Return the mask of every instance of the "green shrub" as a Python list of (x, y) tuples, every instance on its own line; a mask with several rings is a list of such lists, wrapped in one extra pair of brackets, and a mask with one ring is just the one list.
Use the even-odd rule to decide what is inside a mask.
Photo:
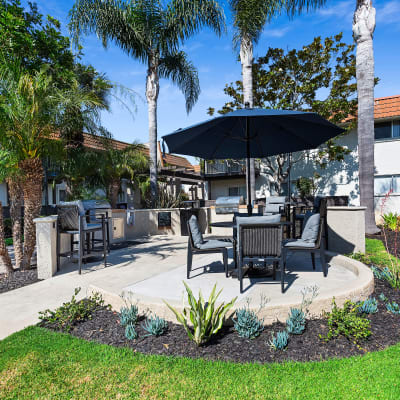
[(302, 310), (295, 308), (291, 308), (289, 313), (288, 318), (286, 321), (286, 325), (288, 333), (298, 335), (303, 333), (305, 329), (306, 324), (306, 320), (304, 312)]
[(286, 330), (277, 332), (276, 336), (275, 337), (272, 333), (272, 338), (269, 343), (270, 347), (274, 350), (282, 350), (286, 348), (288, 344), (289, 339), (289, 335), (287, 331)]
[(400, 314), (400, 307), (398, 303), (394, 302), (388, 302), (386, 305), (387, 310), (391, 313), (394, 314)]
[(357, 343), (368, 338), (371, 334), (370, 325), (370, 321), (362, 315), (360, 315), (360, 305), (347, 300), (344, 304), (343, 308), (339, 308), (336, 304), (334, 297), (332, 303), (332, 309), (330, 313), (325, 313), (325, 317), (327, 318), (329, 330), (327, 336), (319, 335), (321, 338), (327, 341), (331, 340), (341, 335), (354, 342)]
[(128, 324), (134, 325), (138, 322), (139, 313), (137, 305), (128, 305), (124, 307), (121, 307), (119, 315), (121, 325), (124, 326), (130, 325)]
[(377, 298), (371, 297), (373, 298), (368, 298), (368, 299), (360, 303), (360, 312), (366, 314), (372, 314), (377, 312), (378, 310), (378, 301), (375, 299)]
[(135, 328), (135, 325), (130, 323), (126, 325), (125, 331), (125, 335), (128, 340), (133, 340), (138, 338), (138, 334)]
[[(183, 282), (186, 288), (189, 306), (188, 308), (185, 307), (182, 313), (181, 313), (164, 301), (169, 308), (175, 315), (179, 323), (183, 325), (190, 339), (194, 341), (199, 346), (207, 342), (215, 334), (221, 329), (227, 312), (231, 309), (237, 298), (237, 296), (227, 304), (223, 303), (220, 306), (216, 307), (215, 303), (222, 290), (216, 293), (216, 286), (215, 284), (207, 302), (205, 302), (200, 291), (198, 301), (194, 296), (191, 290), (185, 282)], [(193, 326), (193, 328), (189, 327), (190, 322)]]
[(396, 231), (399, 229), (400, 223), (400, 216), (396, 213), (395, 213), (390, 212), (383, 215), (382, 216), (383, 220), (383, 224), (384, 228), (388, 229), (392, 231)]
[[(52, 325), (57, 329), (65, 332), (69, 332), (73, 326), (80, 322), (90, 319), (95, 311), (105, 306), (102, 297), (99, 293), (94, 293), (89, 297), (77, 302), (76, 297), (82, 288), (76, 288), (70, 302), (65, 303), (54, 311), (48, 309), (39, 313), (39, 318), (43, 323)], [(112, 307), (108, 305), (107, 308)]]
[(234, 324), (234, 329), (238, 332), (239, 336), (244, 338), (251, 339), (258, 337), (264, 329), (263, 323), (265, 319), (259, 319), (256, 313), (250, 310), (248, 306), (235, 311), (235, 317), (233, 318)]
[(162, 335), (166, 332), (168, 328), (168, 324), (166, 320), (157, 316), (153, 316), (155, 317), (149, 317), (142, 326), (144, 330), (148, 332), (149, 335), (157, 336), (161, 336)]
[(379, 296), (379, 300), (383, 302), (385, 302), (389, 299), (383, 294), (385, 293), (381, 293)]

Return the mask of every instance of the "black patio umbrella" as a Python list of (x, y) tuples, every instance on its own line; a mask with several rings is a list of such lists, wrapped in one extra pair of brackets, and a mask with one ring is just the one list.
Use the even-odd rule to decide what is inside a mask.
[[(185, 155), (199, 157), (207, 160), (220, 159), (247, 159), (246, 173), (249, 174), (250, 158), (262, 158), (274, 155), (312, 149), (344, 132), (344, 130), (329, 122), (316, 113), (284, 110), (252, 109), (246, 108), (228, 113), (161, 137), (167, 144), (169, 152)], [(252, 204), (249, 175), (247, 177), (247, 199), (249, 214), (251, 214)]]

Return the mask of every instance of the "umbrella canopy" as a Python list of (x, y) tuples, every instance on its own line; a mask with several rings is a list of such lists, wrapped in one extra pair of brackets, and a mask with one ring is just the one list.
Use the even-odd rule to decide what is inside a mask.
[[(169, 152), (179, 154), (199, 157), (205, 159), (247, 159), (249, 164), (249, 158), (262, 158), (279, 154), (313, 149), (344, 132), (344, 130), (329, 122), (316, 113), (284, 110), (252, 109), (247, 108), (231, 112), (175, 132), (171, 134), (163, 136), (163, 140), (167, 143)], [(248, 189), (248, 204), (251, 204), (250, 194)]]

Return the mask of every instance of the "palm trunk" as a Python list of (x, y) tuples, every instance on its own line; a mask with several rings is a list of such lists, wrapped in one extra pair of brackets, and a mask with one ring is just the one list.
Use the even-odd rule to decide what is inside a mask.
[(357, 5), (354, 16), (353, 27), (353, 35), (357, 44), (356, 61), (356, 69), (358, 100), (358, 140), (359, 174), (360, 200), (361, 206), (367, 207), (365, 215), (366, 233), (372, 234), (378, 232), (376, 225), (374, 208), (374, 66), (373, 43), (373, 35), (375, 27), (375, 9), (372, 5), (372, 0), (357, 0)]
[(157, 58), (153, 56), (149, 60), (146, 85), (146, 97), (148, 104), (149, 137), (150, 172), (150, 182), (151, 202), (153, 207), (156, 207), (158, 194), (157, 179), (157, 170), (158, 166), (157, 159), (157, 103), (159, 91), (158, 62)]
[(42, 203), (42, 191), (43, 171), (42, 162), (38, 159), (26, 159), (20, 163), (19, 167), (23, 173), (23, 180), (24, 210), (24, 252), (22, 264), (22, 268), (26, 269), (30, 269), (31, 259), (35, 248), (36, 240), (36, 233), (34, 219), (38, 217), (40, 214)]
[(12, 273), (14, 270), (12, 264), (12, 262), (7, 249), (5, 242), (4, 220), (3, 219), (3, 207), (1, 201), (0, 202), (0, 260), (1, 264), (3, 264), (5, 268), (6, 274)]
[(15, 178), (13, 179), (8, 179), (7, 182), (9, 190), (10, 206), (10, 213), (12, 225), (12, 232), (14, 252), (15, 260), (15, 264), (16, 268), (20, 268), (21, 266), (23, 255), (22, 227), (22, 205), (23, 201), (22, 190), (22, 186), (19, 178)]
[[(253, 106), (253, 76), (252, 72), (253, 62), (253, 44), (250, 38), (242, 37), (241, 41), (240, 50), (240, 56), (242, 67), (243, 91), (243, 100), (244, 104), (250, 108), (254, 107)], [(255, 200), (255, 162), (254, 158), (250, 158), (250, 169), (249, 174), (246, 175), (246, 179), (250, 179), (250, 196), (253, 201)]]
[(117, 178), (116, 178), (111, 181), (111, 182), (108, 189), (112, 208), (115, 209), (117, 208), (118, 199), (118, 195), (120, 187), (120, 180)]

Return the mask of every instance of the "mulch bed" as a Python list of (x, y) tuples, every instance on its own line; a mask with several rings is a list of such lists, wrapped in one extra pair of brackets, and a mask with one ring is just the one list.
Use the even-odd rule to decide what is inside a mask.
[(8, 292), (9, 291), (25, 286), (38, 282), (39, 280), (37, 276), (37, 268), (29, 270), (15, 270), (12, 274), (8, 275), (4, 274), (0, 274), (0, 293)]
[[(170, 323), (167, 333), (159, 337), (147, 336), (140, 323), (137, 324), (138, 339), (130, 341), (125, 338), (124, 329), (120, 324), (117, 312), (102, 309), (95, 312), (92, 319), (80, 323), (72, 329), (71, 334), (79, 338), (119, 347), (129, 347), (140, 353), (179, 356), (238, 362), (256, 362), (263, 363), (289, 361), (301, 361), (320, 360), (330, 358), (341, 358), (383, 349), (400, 341), (400, 316), (388, 313), (384, 304), (379, 301), (379, 311), (375, 314), (370, 315), (372, 335), (367, 341), (360, 343), (360, 347), (343, 337), (326, 342), (318, 337), (327, 333), (327, 324), (325, 319), (317, 319), (308, 321), (305, 332), (301, 335), (291, 335), (288, 347), (285, 351), (273, 351), (268, 344), (272, 333), (284, 329), (284, 324), (278, 323), (267, 327), (258, 338), (250, 340), (239, 337), (232, 327), (225, 327), (210, 343), (198, 348), (188, 337), (182, 326)], [(375, 289), (376, 299), (382, 292), (391, 301), (400, 302), (400, 291), (393, 289), (385, 282), (376, 280)]]

